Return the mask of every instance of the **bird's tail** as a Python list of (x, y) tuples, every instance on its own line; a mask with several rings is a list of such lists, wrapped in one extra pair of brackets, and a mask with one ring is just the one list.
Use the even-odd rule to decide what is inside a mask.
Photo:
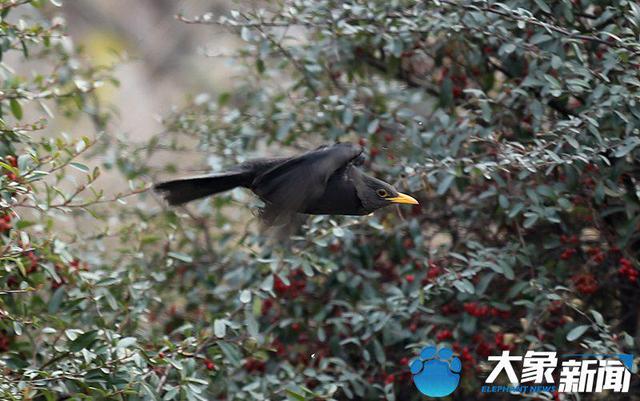
[(223, 173), (215, 174), (204, 176), (179, 179), (165, 182), (154, 185), (154, 189), (162, 194), (170, 205), (179, 205), (194, 200), (242, 186), (248, 186), (251, 175), (246, 172), (225, 172)]

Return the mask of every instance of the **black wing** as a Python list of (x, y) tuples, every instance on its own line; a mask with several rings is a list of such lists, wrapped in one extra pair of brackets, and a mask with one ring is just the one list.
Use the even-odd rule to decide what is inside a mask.
[(254, 192), (267, 203), (266, 213), (268, 221), (275, 216), (293, 212), (303, 212), (308, 204), (323, 194), (328, 180), (336, 171), (344, 167), (358, 157), (363, 152), (360, 147), (347, 143), (340, 143), (335, 145), (322, 147), (299, 156), (287, 160), (273, 167), (256, 177), (251, 186)]

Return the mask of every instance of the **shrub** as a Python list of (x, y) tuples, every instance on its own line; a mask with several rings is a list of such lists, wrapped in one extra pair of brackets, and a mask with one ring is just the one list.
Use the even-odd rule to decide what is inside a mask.
[[(26, 50), (24, 55), (68, 68), (49, 79), (6, 78), (4, 96), (1, 106), (15, 118), (6, 118), (2, 190), (5, 220), (2, 282), (2, 398), (100, 397), (118, 399), (421, 399), (411, 382), (408, 363), (425, 343), (451, 344), (463, 362), (462, 384), (455, 397), (480, 397), (479, 388), (490, 369), (485, 357), (507, 349), (522, 355), (527, 349), (610, 354), (637, 352), (638, 320), (637, 301), (640, 214), (638, 72), (640, 10), (634, 2), (562, 1), (473, 2), (319, 1), (290, 1), (263, 12), (235, 12), (227, 16), (179, 17), (185, 22), (222, 26), (237, 32), (247, 45), (234, 57), (238, 71), (232, 92), (192, 96), (186, 106), (165, 118), (166, 131), (141, 144), (106, 133), (90, 161), (121, 172), (132, 185), (112, 202), (80, 181), (70, 190), (56, 190), (71, 166), (82, 171), (91, 184), (98, 175), (76, 159), (93, 140), (42, 139), (21, 125), (21, 106), (41, 100), (30, 93), (49, 90), (60, 112), (90, 114), (101, 131), (106, 121), (92, 92), (103, 71), (78, 67), (63, 40), (53, 40), (63, 27), (34, 21), (27, 34), (3, 15), (4, 53)], [(337, 140), (359, 142), (368, 152), (367, 168), (420, 199), (422, 208), (389, 209), (364, 218), (314, 216), (285, 244), (267, 239), (240, 210), (259, 206), (239, 190), (172, 210), (147, 194), (129, 201), (153, 180), (196, 168), (221, 168), (264, 153), (292, 152)], [(70, 236), (56, 216), (92, 221)], [(570, 394), (540, 394), (540, 398), (571, 398)], [(17, 6), (4, 5), (5, 14)]]

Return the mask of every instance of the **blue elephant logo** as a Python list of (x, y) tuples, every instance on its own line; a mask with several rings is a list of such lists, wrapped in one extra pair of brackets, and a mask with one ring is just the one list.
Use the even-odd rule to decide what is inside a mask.
[(439, 350), (434, 346), (428, 346), (421, 350), (420, 357), (411, 363), (410, 368), (413, 378), (414, 383), (420, 392), (429, 397), (444, 397), (452, 393), (459, 385), (462, 368), (462, 363), (458, 357), (453, 356), (453, 351), (448, 348), (443, 348)]

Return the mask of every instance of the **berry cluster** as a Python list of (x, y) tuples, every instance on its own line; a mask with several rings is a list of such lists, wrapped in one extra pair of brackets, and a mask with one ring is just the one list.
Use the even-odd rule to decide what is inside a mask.
[(444, 304), (441, 308), (440, 311), (443, 316), (447, 316), (454, 315), (460, 312), (460, 311), (456, 305), (450, 303), (446, 303), (448, 304)]
[(291, 273), (288, 277), (290, 284), (288, 285), (281, 279), (277, 276), (275, 277), (274, 284), (274, 289), (276, 293), (280, 296), (293, 298), (297, 298), (300, 294), (305, 288), (307, 283), (306, 276), (302, 272), (298, 270)]
[(571, 279), (574, 285), (578, 292), (582, 294), (589, 295), (595, 293), (599, 288), (596, 278), (593, 274), (586, 273), (584, 274), (578, 274), (574, 275)]
[(448, 340), (452, 338), (453, 338), (453, 334), (450, 330), (446, 329), (442, 329), (444, 330), (439, 330), (436, 334), (436, 338), (439, 342), (442, 341)]
[(567, 248), (561, 253), (560, 258), (560, 259), (565, 260), (567, 260), (574, 256), (577, 252), (578, 251), (574, 248)]
[(619, 259), (620, 267), (617, 272), (622, 276), (626, 277), (631, 283), (636, 283), (640, 274), (638, 270), (634, 268), (632, 262), (624, 257)]
[(592, 247), (587, 249), (586, 253), (590, 256), (595, 263), (600, 264), (605, 261), (605, 255), (599, 247)]
[(27, 273), (32, 273), (36, 271), (39, 263), (39, 257), (32, 251), (30, 251), (26, 253), (26, 257), (28, 258), (29, 262), (29, 267), (27, 271)]
[(472, 337), (472, 341), (476, 346), (475, 351), (477, 355), (485, 358), (490, 355), (494, 354), (494, 346), (485, 340), (482, 334), (478, 333)]
[(501, 310), (497, 308), (491, 307), (487, 305), (483, 305), (477, 302), (468, 302), (463, 305), (465, 312), (472, 316), (477, 317), (485, 317), (490, 316), (502, 318), (510, 318), (510, 312)]
[(579, 240), (577, 236), (575, 235), (568, 236), (563, 234), (563, 235), (560, 236), (560, 242), (563, 244), (571, 244), (575, 245), (579, 243)]
[(0, 218), (0, 233), (3, 233), (8, 231), (12, 229), (12, 219), (11, 215), (7, 213), (8, 214), (6, 214)]
[[(17, 159), (15, 156), (11, 155), (5, 157), (5, 159), (7, 163), (8, 164), (15, 168), (18, 166)], [(17, 175), (13, 172), (9, 171), (5, 173), (7, 177), (10, 181), (17, 181), (18, 179)]]
[(444, 271), (440, 266), (433, 262), (429, 262), (429, 267), (427, 273), (427, 278), (432, 280), (440, 276)]
[(466, 364), (475, 365), (475, 360), (468, 346), (462, 346), (458, 343), (454, 343), (452, 346), (453, 350), (457, 353), (458, 353), (462, 362)]
[(244, 366), (245, 370), (248, 372), (265, 372), (266, 368), (266, 363), (263, 361), (254, 358), (250, 358), (245, 361)]
[[(439, 265), (432, 261), (428, 263), (428, 266), (427, 273), (424, 277), (421, 282), (422, 285), (426, 285), (432, 282), (438, 277), (444, 273), (444, 269), (442, 269)], [(418, 267), (417, 263), (415, 267)]]
[(515, 344), (505, 340), (505, 334), (501, 332), (497, 332), (499, 333), (496, 333), (494, 339), (495, 346), (502, 350), (507, 350), (511, 351), (515, 348)]
[(490, 312), (490, 308), (486, 305), (482, 305), (476, 302), (466, 302), (463, 306), (466, 313), (472, 316), (477, 317), (481, 317), (488, 316)]

